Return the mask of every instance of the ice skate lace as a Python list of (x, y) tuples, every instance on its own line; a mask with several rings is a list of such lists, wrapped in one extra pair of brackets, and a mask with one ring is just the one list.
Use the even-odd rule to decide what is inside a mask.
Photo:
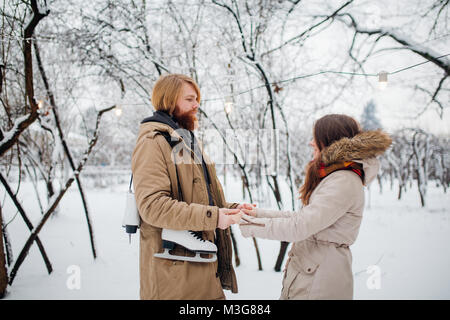
[(190, 235), (191, 234), (196, 238), (202, 241), (203, 242), (205, 242), (204, 238), (203, 240), (202, 238), (202, 234), (201, 232), (189, 231)]

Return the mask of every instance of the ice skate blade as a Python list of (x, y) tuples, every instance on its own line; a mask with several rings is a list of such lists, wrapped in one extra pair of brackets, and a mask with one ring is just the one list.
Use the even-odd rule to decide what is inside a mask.
[(195, 257), (183, 256), (171, 255), (167, 249), (162, 253), (156, 253), (155, 252), (154, 257), (159, 258), (173, 260), (186, 261), (190, 262), (194, 262), (207, 263), (214, 262), (217, 260), (217, 256), (214, 252), (213, 257), (209, 258), (203, 258), (199, 255), (201, 254), (197, 252)]

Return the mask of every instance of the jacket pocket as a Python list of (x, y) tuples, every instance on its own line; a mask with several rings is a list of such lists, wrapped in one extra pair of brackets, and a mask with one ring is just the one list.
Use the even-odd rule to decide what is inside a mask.
[(151, 285), (156, 285), (157, 296), (156, 299), (181, 299), (183, 290), (183, 277), (185, 266), (184, 261), (164, 259), (153, 257), (153, 262), (152, 267), (154, 268), (155, 276), (152, 280), (155, 282)]
[(302, 256), (303, 257), (292, 257), (292, 262), (294, 266), (294, 268), (301, 272), (302, 272), (307, 275), (309, 275), (314, 274), (317, 269), (319, 266), (319, 264), (314, 262), (314, 261), (306, 257)]
[(308, 299), (310, 291), (314, 281), (316, 271), (319, 266), (319, 264), (305, 257), (297, 257), (293, 256), (291, 259), (290, 266), (286, 272), (286, 276), (283, 291), (284, 289), (284, 295), (289, 299)]

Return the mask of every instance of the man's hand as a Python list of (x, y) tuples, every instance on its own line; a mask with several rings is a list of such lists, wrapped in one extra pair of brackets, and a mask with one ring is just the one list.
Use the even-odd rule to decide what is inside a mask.
[(241, 218), (242, 214), (240, 209), (238, 208), (234, 209), (220, 208), (219, 211), (218, 225), (217, 227), (221, 229), (226, 229), (231, 225), (239, 222)]

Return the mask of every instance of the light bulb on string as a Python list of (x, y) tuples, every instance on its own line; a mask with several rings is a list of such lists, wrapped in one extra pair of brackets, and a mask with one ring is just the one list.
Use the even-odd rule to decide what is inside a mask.
[(388, 80), (388, 72), (384, 71), (382, 71), (378, 73), (378, 81), (379, 87), (381, 90), (385, 90), (387, 88)]
[(225, 101), (225, 105), (224, 108), (227, 115), (228, 115), (232, 112), (233, 108), (233, 104), (232, 97), (228, 96)]
[(122, 108), (120, 106), (116, 106), (115, 110), (115, 114), (118, 118), (119, 117), (122, 115)]
[(38, 103), (38, 109), (42, 109), (44, 105), (44, 101), (43, 100), (39, 100)]
[(120, 98), (116, 105), (115, 110), (115, 115), (120, 118), (123, 112), (123, 108), (125, 104), (124, 94), (123, 90), (120, 97)]

